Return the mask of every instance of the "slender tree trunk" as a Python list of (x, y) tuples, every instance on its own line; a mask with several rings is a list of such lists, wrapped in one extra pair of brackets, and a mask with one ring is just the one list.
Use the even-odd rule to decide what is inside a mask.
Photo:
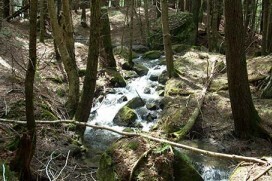
[(150, 34), (150, 29), (149, 14), (149, 7), (148, 9), (149, 5), (148, 7), (149, 3), (148, 5), (148, 0), (144, 0), (144, 5), (145, 19), (146, 34), (146, 44), (148, 47), (148, 42), (150, 41), (148, 41)]
[(130, 21), (129, 28), (130, 26), (129, 34), (130, 32), (129, 39), (129, 56), (128, 61), (130, 65), (133, 65), (132, 59), (133, 59), (132, 53), (133, 37), (134, 21), (134, 0), (130, 0)]
[(199, 15), (201, 4), (201, 0), (194, 0), (192, 3), (192, 7), (193, 19), (195, 26), (195, 38), (194, 43), (196, 46), (197, 40), (198, 31)]
[(268, 21), (267, 24), (267, 41), (266, 39), (267, 43), (266, 45), (267, 47), (267, 54), (268, 54), (272, 53), (272, 40), (271, 42), (272, 38), (272, 0), (269, 5), (269, 13), (267, 21)]
[(57, 16), (55, 10), (54, 0), (48, 0), (48, 9), (50, 17), (52, 28), (53, 33), (56, 44), (56, 45), (61, 56), (62, 61), (64, 65), (65, 70), (68, 76), (69, 91), (68, 96), (67, 106), (70, 117), (74, 117), (73, 116), (77, 108), (79, 97), (79, 78), (77, 70), (77, 66), (75, 61), (73, 57), (70, 56), (71, 54), (67, 48), (68, 47), (67, 42), (68, 41), (62, 41), (65, 40), (64, 35), (64, 30), (65, 24), (61, 23), (62, 27), (58, 24)]
[(234, 122), (235, 130), (238, 136), (243, 137), (248, 137), (252, 135), (257, 135), (260, 133), (259, 124), (260, 118), (253, 104), (253, 103), (249, 87), (247, 69), (246, 62), (244, 38), (243, 18), (242, 9), (242, 5), (241, 0), (225, 0), (225, 33), (227, 49), (226, 53), (227, 69), (228, 83), (231, 105)]
[[(91, 14), (90, 27), (89, 48), (87, 64), (86, 73), (84, 80), (83, 87), (83, 92), (81, 98), (75, 117), (76, 121), (85, 122), (88, 120), (93, 101), (95, 88), (96, 87), (97, 71), (98, 60), (99, 52), (99, 48), (100, 26), (100, 21), (101, 13), (100, 15), (101, 9), (100, 4), (100, 0), (91, 0)], [(83, 139), (84, 128), (79, 128), (78, 126), (77, 130), (78, 132), (82, 137)]]
[(82, 1), (80, 6), (82, 10), (81, 15), (81, 23), (82, 27), (87, 28), (88, 26), (87, 25), (86, 10), (86, 3), (88, 3), (84, 0), (83, 1), (83, 3)]
[(3, 5), (3, 0), (0, 0), (0, 32), (2, 28), (3, 16), (3, 7), (4, 3)]
[(112, 46), (111, 37), (110, 24), (108, 14), (108, 8), (104, 6), (105, 7), (101, 8), (101, 28), (100, 47), (99, 60), (101, 68), (109, 68), (116, 69), (116, 62), (113, 54), (113, 50)]
[(160, 0), (155, 0), (156, 2), (156, 12), (157, 18), (160, 18), (161, 17), (161, 13), (160, 8), (161, 10)]
[(216, 51), (217, 51), (218, 32), (218, 14), (218, 0), (208, 0), (207, 3), (208, 1), (207, 7), (208, 5), (208, 25), (207, 29), (208, 33), (208, 37), (209, 51), (215, 52)]
[(45, 20), (46, 8), (46, 4), (47, 4), (45, 0), (40, 0), (40, 37), (39, 35), (40, 42), (44, 43), (45, 33)]
[(261, 1), (263, 2), (263, 9), (262, 26), (262, 55), (266, 55), (267, 53), (267, 43), (268, 29), (268, 25), (269, 9), (269, 0), (265, 0)]
[(38, 4), (37, 0), (30, 0), (30, 20), (29, 43), (29, 61), (27, 71), (26, 70), (25, 89), (26, 111), (27, 129), (28, 131), (21, 137), (19, 147), (16, 152), (15, 159), (11, 163), (11, 168), (16, 171), (20, 173), (20, 180), (32, 180), (32, 176), (30, 168), (30, 163), (34, 154), (35, 150), (36, 142), (36, 127), (34, 115), (34, 97), (33, 88), (36, 69), (36, 65), (37, 57), (36, 53), (37, 25), (37, 4)]
[(5, 18), (9, 16), (10, 14), (10, 0), (3, 0), (4, 5), (3, 10), (3, 17)]
[(166, 58), (167, 66), (167, 71), (169, 78), (173, 77), (174, 75), (173, 55), (173, 54), (171, 42), (171, 38), (169, 26), (168, 13), (168, 11), (167, 0), (161, 0), (161, 9), (162, 13), (161, 22), (162, 26), (163, 40), (165, 54)]

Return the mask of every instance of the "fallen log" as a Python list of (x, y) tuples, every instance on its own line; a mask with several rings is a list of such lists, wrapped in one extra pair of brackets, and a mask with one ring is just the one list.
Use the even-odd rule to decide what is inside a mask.
[[(254, 157), (248, 157), (237, 155), (220, 153), (216, 152), (209, 151), (193, 147), (187, 145), (174, 142), (164, 139), (151, 136), (145, 133), (135, 132), (129, 132), (119, 131), (110, 127), (104, 126), (95, 125), (87, 123), (74, 121), (75, 120), (62, 120), (48, 121), (36, 120), (37, 125), (38, 124), (57, 124), (61, 123), (72, 124), (86, 127), (90, 127), (96, 129), (108, 130), (109, 131), (125, 136), (130, 137), (135, 136), (139, 136), (156, 142), (168, 144), (174, 147), (180, 148), (191, 151), (197, 153), (212, 157), (215, 157), (225, 159), (230, 159), (238, 161), (242, 161), (249, 162), (258, 163), (262, 165), (267, 163), (267, 161)], [(5, 123), (26, 124), (26, 121), (10, 120), (4, 119), (0, 119), (0, 124)]]
[(200, 97), (198, 100), (198, 104), (196, 108), (194, 110), (192, 114), (185, 125), (179, 130), (171, 134), (175, 139), (175, 141), (178, 141), (182, 139), (187, 135), (194, 125), (201, 111), (201, 108), (203, 104), (204, 100), (209, 88), (212, 81), (216, 72), (216, 62), (217, 61), (213, 62), (212, 69), (207, 81), (204, 87), (201, 92)]
[(12, 19), (27, 11), (30, 7), (30, 4), (28, 4), (24, 6), (23, 7), (16, 11), (11, 15), (6, 18), (6, 19), (8, 22)]

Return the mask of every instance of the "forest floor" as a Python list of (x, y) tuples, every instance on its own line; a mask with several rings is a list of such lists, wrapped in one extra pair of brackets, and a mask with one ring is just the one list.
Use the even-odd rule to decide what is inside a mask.
[[(226, 153), (260, 157), (265, 156), (272, 156), (272, 143), (268, 140), (257, 138), (246, 140), (242, 140), (235, 137), (233, 133), (233, 122), (227, 88), (226, 72), (217, 76), (212, 86), (213, 90), (208, 93), (200, 116), (195, 127), (187, 140), (182, 142), (198, 147)], [(75, 141), (74, 127), (68, 124), (64, 125), (55, 124), (57, 125), (37, 125), (37, 132), (38, 138), (35, 156), (32, 162), (32, 168), (36, 174), (45, 177), (49, 167), (53, 171), (49, 175), (56, 177), (63, 167), (65, 167), (58, 180), (95, 180), (95, 173), (97, 166), (92, 163), (88, 158), (88, 154), (84, 152), (85, 148)], [(25, 120), (24, 109), (24, 79), (26, 67), (28, 59), (28, 21), (16, 19), (11, 23), (4, 23), (3, 29), (0, 34), (0, 118)], [(35, 111), (37, 119), (62, 119), (66, 117), (64, 105), (67, 92), (67, 84), (63, 83), (64, 75), (61, 73), (62, 69), (56, 61), (54, 57), (54, 50), (52, 39), (47, 39), (45, 43), (38, 43), (38, 70), (35, 79), (35, 89), (36, 107)], [(4, 161), (7, 163), (12, 159), (15, 153), (14, 146), (18, 140), (18, 136), (25, 130), (20, 126), (15, 126), (11, 124), (4, 124), (0, 123), (0, 162)], [(75, 14), (75, 18), (76, 56), (77, 62), (80, 69), (85, 68), (88, 52), (88, 43), (89, 31), (80, 26), (80, 16)], [(262, 80), (251, 82), (251, 88), (255, 105), (261, 116), (268, 124), (272, 125), (272, 100), (259, 99), (260, 90), (258, 88)], [(128, 31), (123, 31), (125, 12), (112, 10), (109, 14), (112, 27), (112, 37), (114, 45), (120, 45), (123, 34), (125, 44), (128, 40)], [(248, 61), (249, 79), (268, 75), (272, 62), (270, 56), (256, 58)], [(141, 30), (136, 28), (134, 35), (136, 40), (133, 44), (141, 44)], [(208, 146), (206, 147), (198, 143), (199, 140), (204, 140), (215, 147)], [(184, 55), (194, 58), (196, 53), (193, 51)], [(183, 55), (174, 55), (178, 57)], [(224, 58), (223, 54), (219, 56)]]

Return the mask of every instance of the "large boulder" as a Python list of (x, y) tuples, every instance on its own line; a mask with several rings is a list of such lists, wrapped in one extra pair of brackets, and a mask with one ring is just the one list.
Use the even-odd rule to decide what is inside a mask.
[(98, 180), (105, 181), (129, 180), (131, 172), (133, 166), (139, 159), (142, 156), (141, 162), (134, 168), (132, 176), (132, 180), (145, 181), (153, 180), (170, 181), (184, 181), (188, 180), (201, 181), (203, 180), (199, 173), (197, 172), (192, 163), (187, 156), (168, 146), (152, 143), (153, 146), (157, 144), (157, 148), (151, 148), (150, 141), (139, 137), (133, 137), (127, 138), (120, 139), (111, 146), (102, 156), (100, 160), (100, 164), (97, 173)]
[(136, 123), (137, 115), (135, 111), (127, 106), (125, 106), (121, 108), (115, 116), (113, 120), (114, 123), (119, 126), (131, 127), (135, 127), (136, 125)]
[[(169, 16), (169, 25), (171, 37), (171, 40), (173, 44), (178, 43), (190, 44), (190, 45), (194, 44), (195, 37), (196, 35), (194, 29), (195, 29), (195, 25), (193, 21), (193, 15), (187, 12), (179, 12)], [(155, 25), (153, 30), (150, 34), (149, 41), (151, 49), (163, 49), (163, 35), (161, 26), (160, 22), (160, 18), (157, 23)]]
[(135, 109), (141, 107), (145, 105), (145, 101), (141, 98), (140, 97), (136, 97), (132, 99), (125, 105), (128, 107), (132, 109)]
[[(127, 60), (128, 60), (129, 56), (129, 48), (125, 46), (115, 46), (117, 47), (113, 48), (113, 53), (116, 55), (118, 55), (122, 57)], [(133, 50), (132, 52), (132, 57), (133, 59), (138, 57), (138, 56)]]
[(132, 70), (133, 69), (139, 76), (142, 76), (147, 75), (147, 74), (149, 70), (148, 68), (141, 64), (137, 63), (133, 66)]
[(151, 50), (153, 51), (149, 51), (144, 54), (143, 54), (142, 58), (151, 60), (160, 58), (162, 54), (162, 52), (158, 50)]

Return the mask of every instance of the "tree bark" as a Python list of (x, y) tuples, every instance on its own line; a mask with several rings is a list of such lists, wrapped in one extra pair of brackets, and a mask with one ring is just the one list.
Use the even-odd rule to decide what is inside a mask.
[[(79, 78), (77, 70), (77, 66), (75, 61), (73, 57), (70, 56), (71, 54), (67, 48), (68, 47), (67, 42), (68, 41), (62, 41), (66, 38), (64, 38), (65, 24), (62, 24), (62, 28), (58, 23), (57, 16), (55, 10), (54, 0), (48, 0), (48, 9), (50, 17), (51, 24), (55, 42), (59, 52), (61, 56), (62, 61), (64, 65), (65, 70), (68, 76), (69, 91), (68, 96), (67, 106), (68, 112), (70, 117), (73, 117), (75, 112), (77, 108), (79, 97)], [(63, 17), (60, 21), (61, 22), (63, 21)]]
[(40, 42), (44, 43), (45, 33), (45, 20), (46, 8), (46, 4), (47, 4), (45, 0), (40, 0), (40, 37), (39, 35)]
[(27, 132), (21, 137), (19, 147), (16, 152), (15, 159), (11, 163), (11, 168), (16, 171), (20, 173), (20, 180), (31, 180), (32, 175), (31, 177), (30, 163), (34, 154), (35, 150), (36, 142), (36, 127), (34, 115), (34, 97), (33, 88), (36, 69), (37, 55), (36, 56), (37, 41), (36, 43), (37, 35), (37, 8), (38, 0), (30, 0), (30, 20), (29, 43), (29, 58), (28, 67), (26, 72), (25, 85), (25, 92), (26, 108)]
[(195, 26), (195, 31), (194, 29), (195, 33), (195, 38), (194, 43), (196, 46), (197, 40), (198, 31), (199, 15), (201, 4), (201, 0), (194, 0), (192, 3), (192, 7), (193, 19)]
[(129, 54), (128, 63), (131, 65), (133, 65), (132, 58), (133, 60), (132, 49), (133, 41), (133, 37), (134, 21), (134, 0), (130, 0), (130, 20), (129, 29), (130, 27), (129, 31), (130, 35), (129, 33)]
[(163, 39), (164, 48), (166, 59), (167, 65), (167, 69), (168, 77), (170, 78), (174, 76), (174, 69), (173, 58), (173, 54), (171, 42), (171, 36), (169, 26), (168, 11), (167, 0), (161, 0), (161, 12), (162, 10), (161, 23), (162, 27)]
[(3, 16), (3, 0), (0, 0), (0, 32), (2, 28)]
[(149, 8), (148, 0), (144, 0), (144, 5), (145, 19), (146, 34), (146, 44), (148, 47), (148, 41), (150, 34), (150, 29), (149, 14), (149, 10), (148, 6)]
[(116, 62), (113, 53), (113, 51), (111, 39), (111, 35), (110, 24), (108, 15), (108, 11), (107, 7), (103, 7), (102, 9), (101, 7), (101, 29), (100, 46), (99, 61), (101, 68), (109, 68), (116, 69)]
[(244, 137), (245, 138), (253, 135), (258, 136), (260, 132), (259, 124), (260, 118), (253, 104), (248, 81), (248, 76), (246, 62), (244, 38), (243, 18), (242, 9), (242, 5), (241, 0), (225, 0), (225, 29), (226, 45), (227, 49), (226, 53), (227, 71), (228, 82), (230, 98), (235, 130), (236, 134), (240, 137)]
[[(84, 80), (83, 87), (83, 92), (81, 98), (75, 117), (76, 121), (83, 122), (87, 122), (92, 106), (96, 84), (97, 74), (97, 70), (99, 51), (99, 45), (100, 29), (101, 21), (100, 23), (101, 13), (100, 0), (91, 0), (91, 12), (90, 27), (89, 48), (87, 64), (86, 73)], [(82, 138), (83, 138), (84, 128), (78, 126), (77, 131), (81, 137)]]
[(263, 15), (262, 20), (262, 55), (266, 55), (267, 53), (267, 43), (268, 29), (268, 25), (269, 9), (269, 0), (265, 0), (261, 1), (263, 2), (263, 12), (262, 17)]
[(10, 0), (3, 0), (4, 5), (3, 10), (3, 18), (7, 18), (10, 14)]

